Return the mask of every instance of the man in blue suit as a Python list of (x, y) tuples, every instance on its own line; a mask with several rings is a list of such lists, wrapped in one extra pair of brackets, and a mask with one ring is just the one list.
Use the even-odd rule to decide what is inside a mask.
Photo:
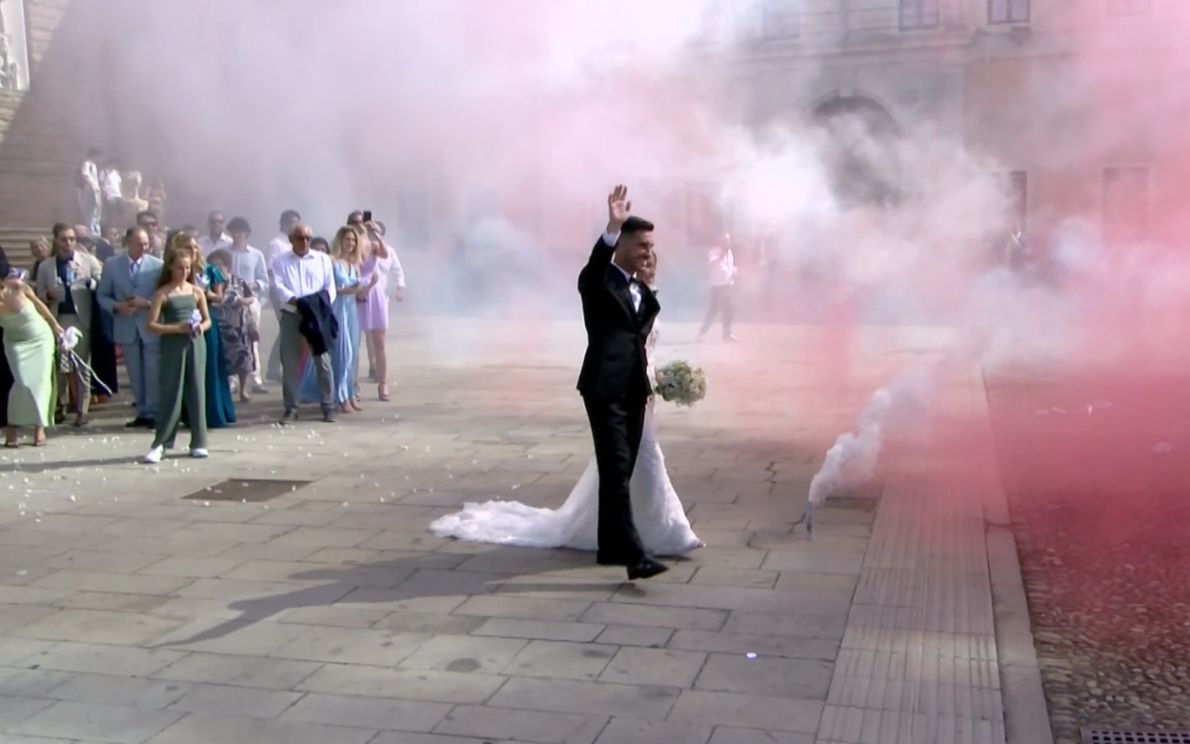
[(160, 279), (163, 265), (163, 261), (147, 252), (150, 244), (147, 232), (143, 228), (135, 227), (128, 230), (124, 239), (125, 253), (111, 258), (105, 265), (98, 289), (98, 302), (102, 308), (112, 314), (114, 321), (114, 341), (123, 347), (124, 359), (136, 401), (136, 416), (127, 427), (154, 428), (157, 401), (159, 344), (158, 337), (146, 330), (147, 311)]

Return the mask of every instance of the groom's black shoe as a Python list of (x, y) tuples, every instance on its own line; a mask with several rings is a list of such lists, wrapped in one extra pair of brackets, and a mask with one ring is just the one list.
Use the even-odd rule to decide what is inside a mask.
[(616, 555), (611, 553), (597, 552), (596, 561), (598, 565), (611, 566), (628, 566), (637, 563), (640, 559), (633, 559)]
[(660, 574), (668, 570), (667, 566), (649, 557), (645, 557), (635, 564), (627, 566), (627, 576), (630, 581), (638, 579), (646, 579)]

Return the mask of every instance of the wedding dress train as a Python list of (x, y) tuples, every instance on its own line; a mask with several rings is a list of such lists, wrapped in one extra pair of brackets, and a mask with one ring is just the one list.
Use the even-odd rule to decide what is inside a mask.
[[(431, 523), (430, 529), (435, 535), (477, 542), (544, 548), (562, 547), (592, 551), (597, 549), (598, 495), (598, 474), (594, 456), (562, 506), (556, 509), (534, 507), (513, 501), (490, 501), (483, 503), (466, 503), (461, 511), (444, 516)], [(653, 423), (653, 405), (651, 401), (646, 410), (642, 438), (637, 461), (630, 483), (633, 518), (646, 551), (659, 556), (683, 554), (702, 545), (691, 528), (683, 507), (666, 471), (664, 456), (656, 439)]]
[[(489, 501), (482, 503), (465, 503), (461, 511), (446, 515), (432, 522), (429, 528), (435, 535), (476, 542), (543, 548), (569, 548), (591, 551), (597, 550), (598, 498), (599, 483), (596, 461), (593, 456), (586, 469), (562, 506), (556, 509), (534, 507), (513, 501)], [(652, 555), (669, 556), (687, 553), (703, 544), (694, 533), (666, 470), (665, 459), (656, 437), (654, 425), (654, 405), (651, 399), (646, 408), (642, 436), (636, 464), (630, 482), (630, 494), (633, 518), (645, 550)], [(656, 342), (655, 332), (647, 343), (650, 359)]]

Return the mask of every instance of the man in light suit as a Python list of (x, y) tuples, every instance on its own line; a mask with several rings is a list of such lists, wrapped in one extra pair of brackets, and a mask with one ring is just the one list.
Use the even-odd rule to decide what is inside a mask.
[(146, 330), (147, 312), (159, 282), (163, 265), (162, 260), (148, 253), (150, 238), (143, 228), (135, 227), (128, 230), (124, 239), (125, 253), (111, 258), (105, 265), (98, 289), (98, 302), (114, 319), (114, 341), (123, 347), (125, 365), (129, 375), (136, 404), (136, 417), (125, 425), (131, 428), (154, 428), (157, 402), (159, 343), (158, 336)]
[[(76, 234), (70, 224), (56, 223), (52, 230), (54, 246), (53, 255), (39, 265), (35, 283), (36, 294), (47, 306), (64, 329), (76, 328), (81, 337), (73, 352), (84, 362), (90, 365), (90, 339), (92, 296), (101, 277), (102, 266), (97, 259), (84, 251), (77, 249)], [(59, 394), (57, 420), (65, 419), (64, 411), (71, 392), (75, 394), (77, 401), (76, 427), (85, 426), (89, 421), (88, 416), (91, 393), (90, 373), (83, 367), (72, 368), (65, 374), (59, 366)]]

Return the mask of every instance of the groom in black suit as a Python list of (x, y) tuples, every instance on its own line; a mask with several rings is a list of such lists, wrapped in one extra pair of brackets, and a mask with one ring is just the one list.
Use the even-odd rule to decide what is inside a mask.
[(597, 241), (577, 281), (589, 343), (578, 382), (593, 435), (599, 480), (598, 543), (597, 563), (626, 566), (629, 580), (652, 577), (668, 569), (645, 552), (632, 516), (629, 486), (641, 441), (646, 403), (653, 389), (647, 375), (645, 343), (660, 308), (655, 295), (634, 276), (654, 250), (653, 223), (631, 215), (626, 186), (620, 185), (608, 196), (609, 219), (606, 233)]

